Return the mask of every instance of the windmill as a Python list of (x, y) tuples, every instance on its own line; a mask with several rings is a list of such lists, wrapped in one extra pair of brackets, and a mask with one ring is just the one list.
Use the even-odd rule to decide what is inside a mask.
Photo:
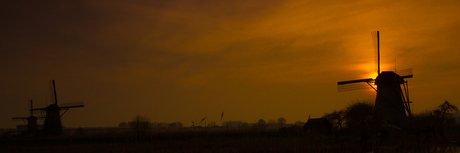
[(379, 31), (377, 31), (377, 71), (378, 75), (375, 79), (371, 78), (354, 80), (344, 81), (337, 82), (339, 91), (345, 91), (349, 90), (358, 89), (362, 87), (363, 83), (368, 85), (377, 92), (374, 108), (375, 118), (379, 120), (381, 124), (404, 125), (407, 115), (411, 117), (410, 100), (409, 102), (408, 82), (404, 79), (414, 77), (410, 69), (402, 71), (402, 73), (398, 74), (393, 71), (380, 71), (380, 44)]
[(29, 112), (30, 110), (30, 116), (28, 117), (14, 117), (12, 118), (13, 120), (18, 119), (20, 119), (24, 121), (24, 123), (26, 119), (27, 121), (27, 134), (35, 134), (38, 129), (37, 119), (43, 119), (43, 117), (35, 117), (33, 113), (33, 102), (34, 101), (30, 100), (30, 107)]
[[(49, 105), (45, 108), (41, 108), (31, 109), (31, 111), (36, 110), (41, 110), (46, 112), (45, 120), (43, 129), (45, 135), (59, 135), (63, 133), (61, 121), (61, 117), (71, 108), (84, 107), (83, 103), (74, 104), (62, 107), (58, 106), (57, 99), (55, 84), (55, 80), (52, 80), (52, 84), (54, 99), (54, 104)], [(60, 113), (61, 110), (65, 110), (64, 113)]]

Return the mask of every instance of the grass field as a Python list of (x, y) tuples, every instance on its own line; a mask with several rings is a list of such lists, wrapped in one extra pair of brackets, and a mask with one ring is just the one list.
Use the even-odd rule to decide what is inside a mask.
[(363, 142), (359, 136), (354, 134), (340, 134), (340, 136), (328, 135), (311, 135), (299, 134), (291, 135), (274, 131), (243, 131), (239, 130), (229, 131), (225, 130), (211, 131), (200, 130), (200, 131), (162, 132), (151, 132), (143, 137), (137, 137), (132, 133), (107, 133), (52, 137), (30, 138), (3, 138), (0, 142), (1, 147), (0, 152), (33, 152), (35, 153), (44, 152), (48, 153), (53, 152), (83, 152), (87, 153), (94, 152), (122, 152), (126, 153), (159, 152), (460, 152), (459, 146), (453, 141), (445, 141), (437, 139), (430, 139), (414, 140), (411, 136), (397, 133), (389, 136), (387, 141), (383, 142), (372, 136), (368, 141)]

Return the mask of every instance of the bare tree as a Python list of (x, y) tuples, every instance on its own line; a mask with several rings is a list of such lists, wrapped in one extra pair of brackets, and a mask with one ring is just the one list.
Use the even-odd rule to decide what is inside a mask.
[(136, 133), (138, 137), (139, 138), (143, 138), (141, 137), (145, 136), (146, 131), (150, 128), (150, 120), (149, 118), (145, 116), (137, 115), (133, 120), (130, 125), (134, 130)]
[(453, 123), (455, 121), (452, 114), (460, 112), (459, 111), (459, 110), (455, 105), (451, 104), (447, 101), (444, 102), (444, 103), (437, 107), (437, 109), (433, 111), (433, 114), (439, 118), (439, 122), (441, 123), (438, 123), (440, 126), (438, 130), (438, 134), (444, 139), (445, 137), (444, 128), (449, 125)]
[(340, 111), (334, 110), (332, 113), (326, 114), (322, 117), (325, 118), (330, 121), (333, 125), (335, 130), (343, 129), (342, 128), (342, 124), (345, 120), (345, 115), (346, 111), (344, 110), (338, 110)]
[(443, 104), (439, 105), (435, 111), (434, 110), (435, 115), (439, 116), (440, 117), (442, 122), (448, 121), (451, 120), (454, 113), (458, 113), (459, 111), (459, 110), (455, 105), (451, 104), (447, 101), (446, 100)]

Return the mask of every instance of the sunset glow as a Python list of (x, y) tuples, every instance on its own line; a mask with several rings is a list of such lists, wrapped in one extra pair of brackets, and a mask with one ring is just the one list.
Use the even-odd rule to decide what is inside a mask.
[(283, 117), (290, 123), (307, 120), (309, 116), (320, 117), (325, 113), (344, 108), (351, 100), (375, 98), (375, 92), (359, 90), (348, 92), (337, 92), (337, 81), (370, 78), (376, 78), (376, 63), (372, 32), (379, 30), (381, 37), (381, 69), (388, 70), (412, 68), (414, 77), (409, 80), (411, 100), (416, 113), (433, 108), (446, 100), (460, 107), (458, 78), (460, 74), (459, 33), (460, 1), (355, 1), (351, 2), (295, 1), (236, 1), (232, 0), (212, 1), (181, 0), (176, 1), (83, 1), (74, 2), (61, 1), (57, 2), (29, 2), (7, 1), (2, 3), (0, 16), (2, 23), (0, 39), (1, 95), (0, 127), (13, 127), (24, 123), (12, 121), (11, 117), (28, 116), (28, 101), (33, 98), (38, 108), (50, 104), (49, 80), (55, 79), (58, 97), (62, 103), (83, 101), (86, 107), (76, 110), (69, 110), (63, 118), (63, 125), (71, 127), (87, 126), (91, 127), (114, 126), (123, 121), (130, 121), (135, 115), (145, 115), (155, 122), (182, 122), (186, 127), (198, 118), (207, 117), (207, 121), (220, 121), (221, 111), (225, 112), (224, 121), (237, 121), (252, 122), (262, 119), (268, 120)]

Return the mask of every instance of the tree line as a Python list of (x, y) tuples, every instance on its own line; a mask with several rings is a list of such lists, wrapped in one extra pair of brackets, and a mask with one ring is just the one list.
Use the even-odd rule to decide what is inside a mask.
[(137, 128), (156, 129), (169, 129), (182, 128), (183, 126), (182, 122), (174, 122), (170, 123), (164, 122), (150, 122), (150, 120), (148, 117), (140, 115), (135, 116), (132, 121), (127, 122), (123, 122), (119, 123), (118, 127), (131, 128)]
[[(429, 144), (435, 142), (447, 142), (451, 139), (455, 139), (458, 135), (458, 124), (456, 124), (456, 119), (454, 115), (459, 112), (459, 109), (454, 105), (447, 101), (445, 101), (434, 109), (421, 112), (417, 114), (409, 114), (404, 124), (400, 126), (390, 125), (384, 125), (380, 124), (379, 119), (374, 114), (374, 105), (368, 101), (358, 101), (351, 104), (345, 108), (340, 110), (335, 110), (330, 113), (325, 113), (323, 117), (327, 119), (332, 125), (333, 133), (345, 133), (349, 132), (357, 134), (361, 136), (361, 142), (369, 142), (370, 137), (377, 137), (380, 142), (390, 143), (392, 141), (397, 142), (395, 138), (404, 135), (415, 142), (421, 142)], [(396, 134), (398, 130), (400, 134)]]

